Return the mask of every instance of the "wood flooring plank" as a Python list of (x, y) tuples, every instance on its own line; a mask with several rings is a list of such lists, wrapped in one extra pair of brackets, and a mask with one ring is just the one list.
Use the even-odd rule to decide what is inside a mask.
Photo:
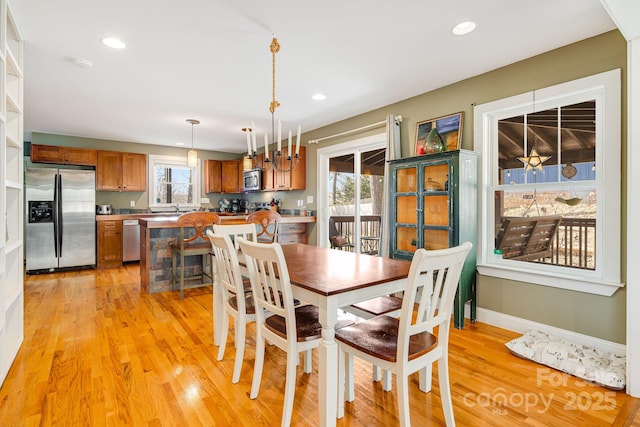
[[(25, 276), (25, 340), (0, 391), (0, 426), (248, 426), (253, 427), (279, 425), (283, 406), (286, 354), (273, 346), (267, 348), (261, 388), (257, 399), (249, 399), (255, 354), (254, 325), (248, 327), (240, 382), (231, 384), (235, 351), (232, 330), (229, 335), (225, 357), (219, 362), (213, 337), (211, 288), (188, 289), (181, 301), (176, 291), (149, 295), (140, 293), (139, 268), (135, 263), (118, 268)], [(466, 322), (464, 330), (451, 330), (449, 359), (451, 388), (456, 421), (459, 426), (640, 426), (640, 400), (577, 379), (512, 355), (504, 344), (520, 334), (483, 324)], [(356, 400), (345, 404), (345, 417), (337, 422), (338, 427), (372, 427), (398, 425), (395, 377), (392, 392), (383, 392), (381, 384), (371, 381), (371, 365), (356, 361)], [(318, 375), (317, 355), (314, 351), (313, 371), (309, 376), (298, 369), (292, 426), (317, 426)], [(417, 375), (410, 377), (410, 408), (412, 425), (445, 426), (435, 368), (432, 391), (426, 394), (419, 391)]]

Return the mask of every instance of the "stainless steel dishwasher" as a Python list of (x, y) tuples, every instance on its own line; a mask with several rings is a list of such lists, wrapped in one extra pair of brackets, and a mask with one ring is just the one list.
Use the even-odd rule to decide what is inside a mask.
[(138, 220), (123, 220), (123, 262), (140, 261), (140, 229)]

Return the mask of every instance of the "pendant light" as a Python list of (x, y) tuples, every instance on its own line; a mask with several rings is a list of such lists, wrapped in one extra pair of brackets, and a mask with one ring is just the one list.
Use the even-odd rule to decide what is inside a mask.
[(193, 126), (201, 123), (195, 119), (186, 119), (186, 122), (190, 123), (192, 128), (191, 137), (192, 142), (191, 147), (187, 152), (187, 165), (190, 167), (196, 167), (198, 163), (197, 151), (194, 149)]
[[(536, 173), (536, 169), (544, 173), (543, 164), (552, 157), (549, 156), (540, 155), (537, 150), (537, 140), (538, 138), (536, 134), (534, 137), (534, 142), (530, 152), (529, 156), (525, 156), (517, 157), (524, 165), (525, 173), (534, 168), (534, 174)], [(533, 110), (532, 114), (536, 113), (535, 104), (536, 101), (535, 96), (535, 89), (533, 92)], [(527, 121), (525, 125), (525, 132), (526, 132), (529, 125), (528, 116), (527, 114)], [(527, 141), (526, 135), (525, 133), (524, 138), (525, 142)]]

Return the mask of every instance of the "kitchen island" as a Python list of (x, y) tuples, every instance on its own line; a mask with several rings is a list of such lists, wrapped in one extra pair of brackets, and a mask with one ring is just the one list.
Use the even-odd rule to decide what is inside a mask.
[[(152, 293), (168, 291), (172, 291), (171, 280), (172, 271), (170, 242), (179, 240), (180, 232), (177, 222), (178, 215), (160, 215), (143, 217), (139, 219), (140, 227), (140, 271), (141, 293)], [(279, 226), (278, 241), (282, 244), (307, 243), (308, 236), (307, 225), (317, 222), (314, 216), (291, 216), (283, 215)], [(222, 224), (238, 224), (245, 223), (247, 215), (235, 215), (231, 216), (221, 216)], [(186, 264), (188, 269), (195, 269), (188, 274), (198, 274), (201, 264), (198, 260), (193, 260), (193, 263)]]

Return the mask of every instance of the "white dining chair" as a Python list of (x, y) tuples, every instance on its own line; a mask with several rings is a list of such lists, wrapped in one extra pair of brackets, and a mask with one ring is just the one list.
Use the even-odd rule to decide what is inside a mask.
[(225, 314), (219, 317), (221, 321), (221, 333), (217, 359), (222, 361), (225, 351), (229, 328), (229, 318), (234, 318), (235, 342), (236, 352), (232, 383), (236, 384), (239, 380), (244, 354), (247, 323), (255, 321), (256, 317), (253, 295), (244, 291), (243, 279), (238, 261), (237, 252), (229, 235), (224, 235), (208, 233), (217, 266), (217, 276), (220, 288), (219, 292), (223, 302), (223, 307)]
[[(218, 224), (214, 224), (213, 231), (207, 230), (207, 236), (211, 240), (211, 235), (216, 234), (229, 236), (234, 246), (240, 267), (240, 270), (243, 275), (243, 282), (245, 293), (249, 293), (251, 288), (244, 264), (244, 258), (242, 254), (238, 252), (239, 248), (237, 237), (243, 237), (255, 241), (256, 237), (256, 227), (254, 224), (247, 223), (243, 224), (230, 224), (226, 225)], [(212, 294), (214, 311), (213, 316), (214, 344), (219, 346), (221, 342), (222, 327), (223, 307), (224, 296), (223, 298), (221, 291), (222, 286), (216, 277)]]
[[(279, 243), (258, 243), (239, 238), (240, 248), (245, 256), (256, 307), (256, 339), (255, 362), (250, 398), (254, 399), (258, 397), (264, 363), (265, 341), (275, 345), (287, 353), (286, 374), (282, 426), (290, 425), (292, 415), (296, 378), (296, 369), (299, 353), (308, 352), (319, 345), (321, 337), (321, 325), (318, 319), (318, 308), (312, 305), (295, 305), (287, 265)], [(351, 323), (353, 321), (338, 319), (336, 329)], [(306, 363), (309, 359), (305, 356), (305, 373), (310, 373), (310, 363)], [(265, 313), (271, 314), (268, 318)]]
[[(438, 381), (446, 426), (455, 426), (448, 374), (448, 340), (453, 305), (464, 261), (472, 246), (468, 241), (457, 247), (439, 250), (418, 249), (413, 257), (404, 294), (400, 318), (382, 315), (336, 330), (335, 338), (339, 344), (338, 417), (344, 416), (345, 387), (347, 401), (353, 401), (355, 397), (353, 382), (353, 355), (396, 374), (397, 380), (397, 394), (400, 426), (410, 426), (409, 405), (409, 388), (408, 375), (420, 370), (419, 389), (425, 393), (431, 390), (432, 363), (438, 360)], [(437, 337), (433, 331), (438, 328)], [(348, 374), (345, 380), (345, 370)]]
[(256, 228), (255, 224), (251, 223), (246, 223), (244, 224), (214, 224), (213, 229), (213, 233), (223, 235), (228, 235), (231, 239), (233, 243), (237, 252), (239, 249), (239, 245), (236, 237), (242, 237), (252, 241), (256, 241)]

